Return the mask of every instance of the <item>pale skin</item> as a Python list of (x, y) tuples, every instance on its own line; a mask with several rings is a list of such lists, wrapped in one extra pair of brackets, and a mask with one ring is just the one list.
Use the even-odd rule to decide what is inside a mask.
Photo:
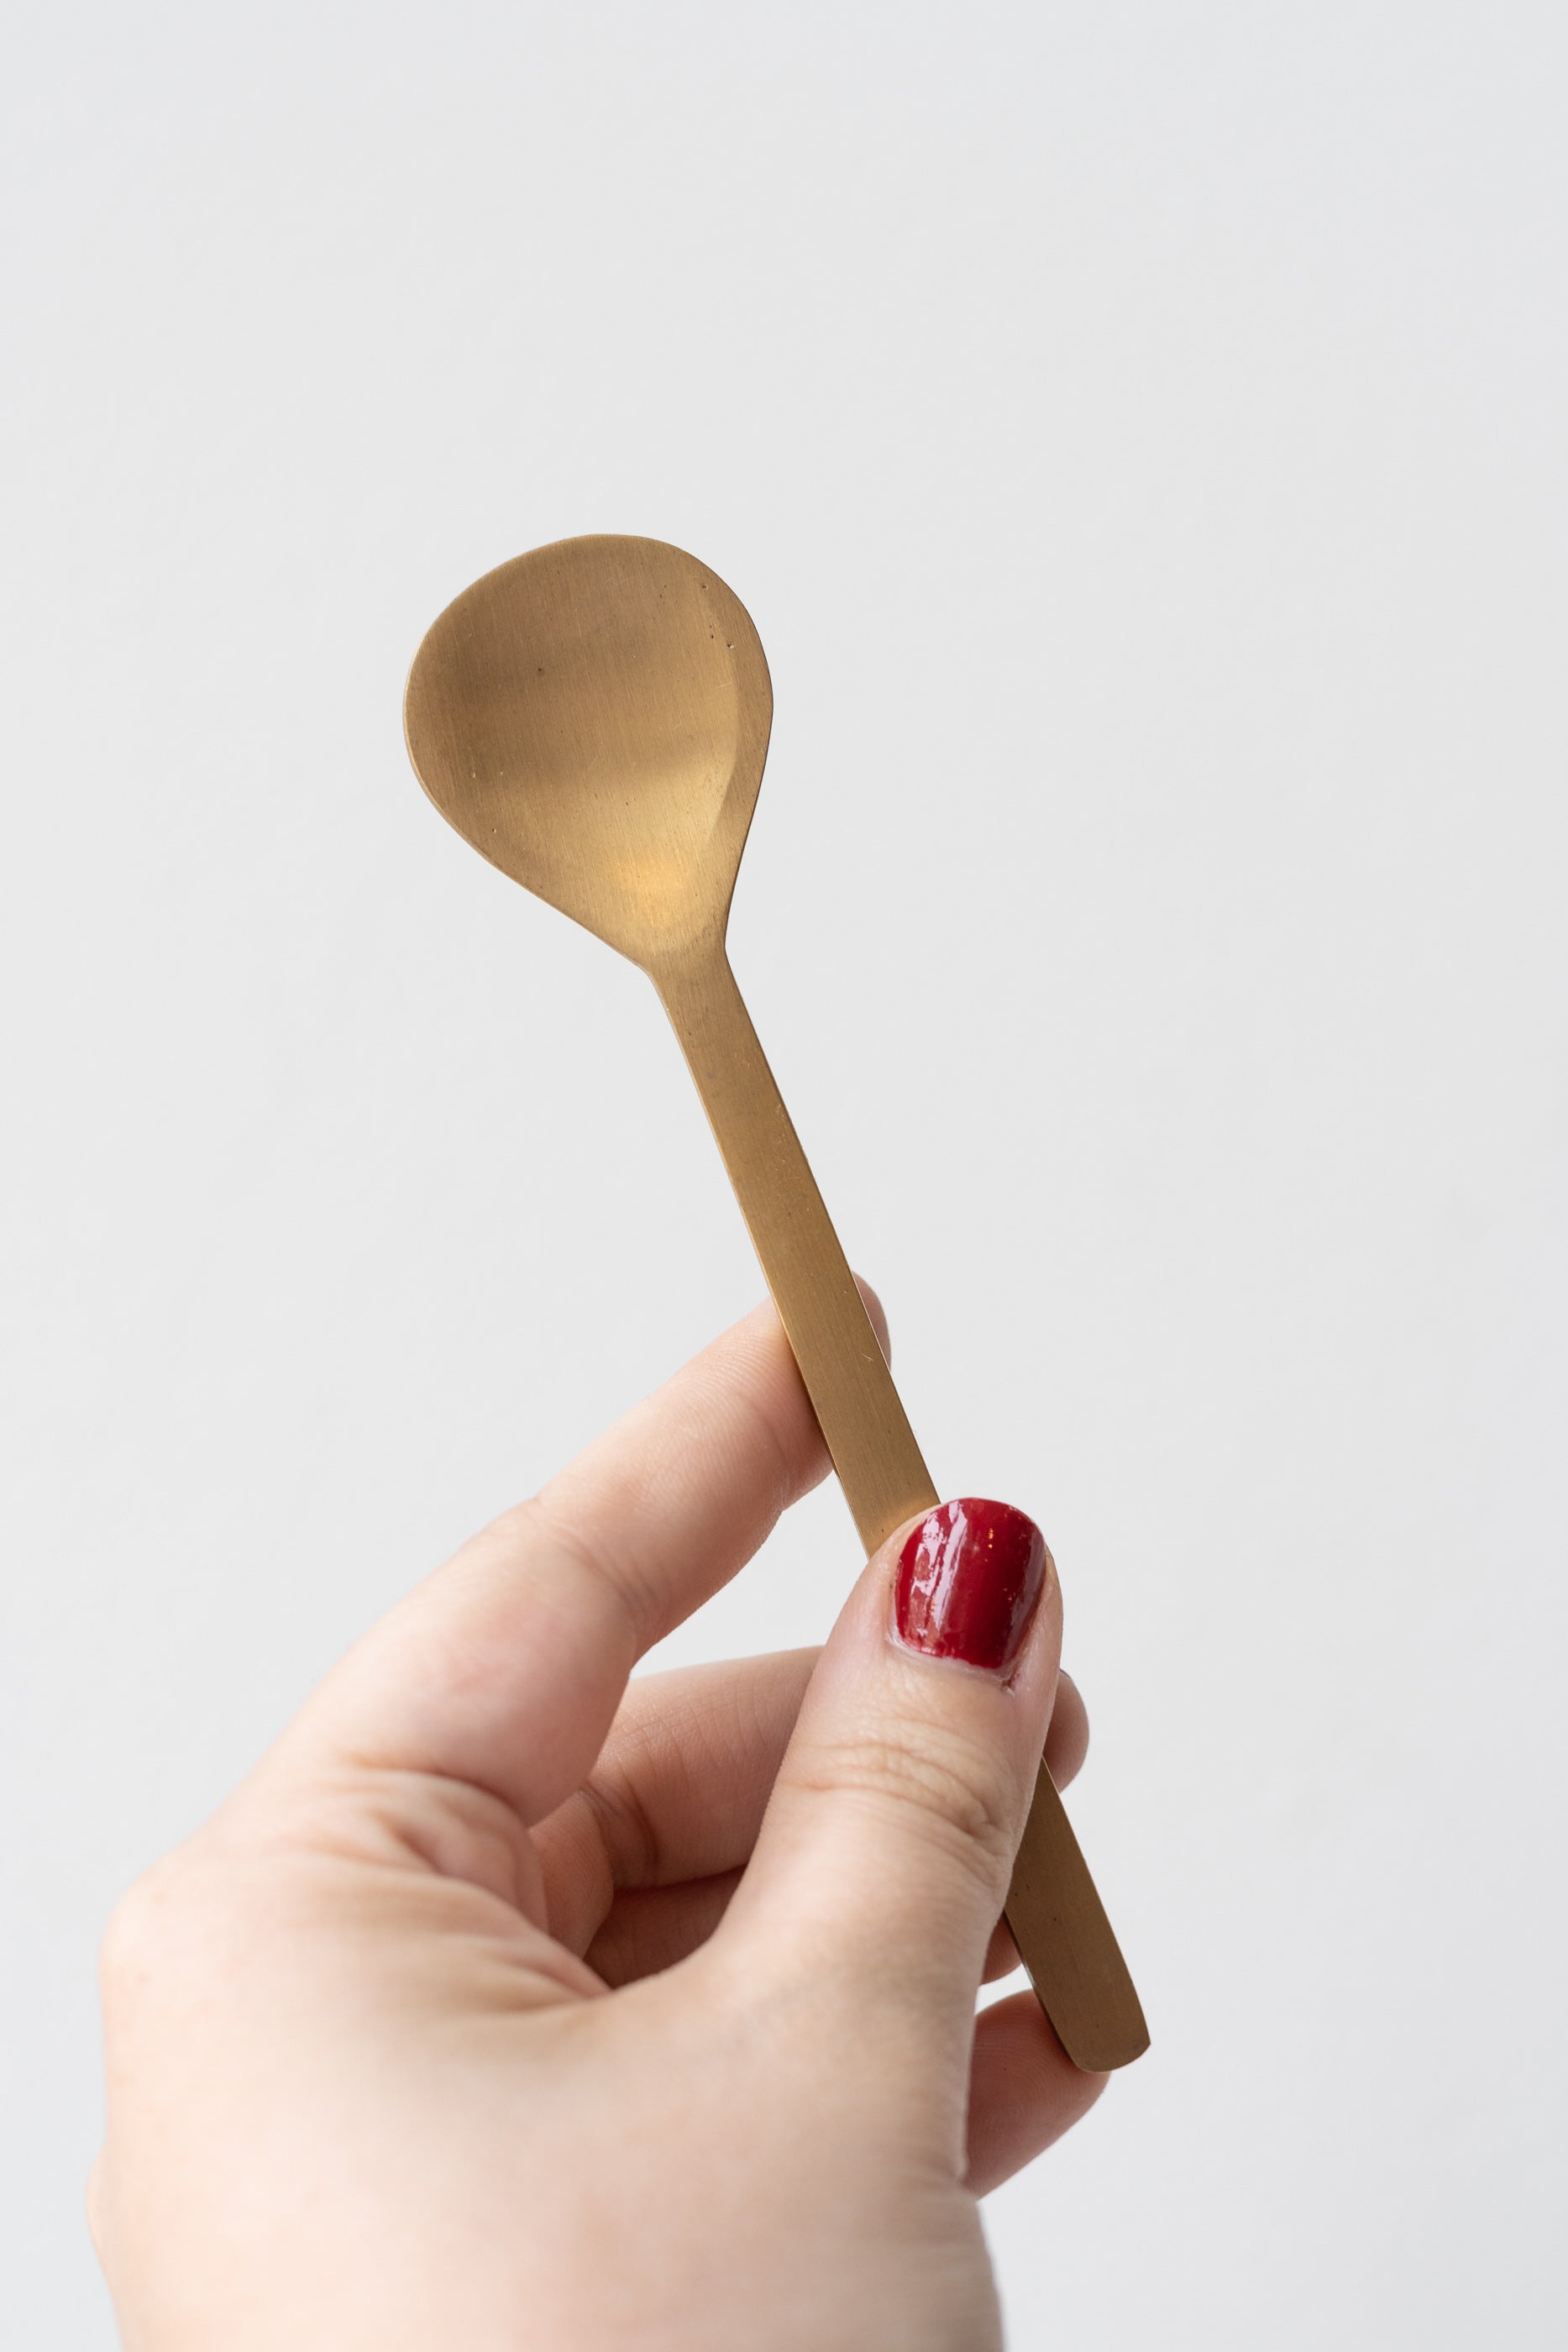
[(1027, 1988), (975, 2016), (977, 1987), (1015, 1961), (998, 1916), (1042, 1740), (1059, 1784), (1078, 1768), (1088, 1737), (1078, 1695), (1058, 1671), (1061, 1604), (1052, 1570), (1017, 1666), (1006, 1677), (904, 1647), (889, 1603), (899, 1536), (868, 1563), (825, 1647), (628, 1680), (639, 1657), (734, 1575), (828, 1463), (797, 1372), (770, 1307), (726, 1334), (541, 1492), (477, 1536), (355, 1647), (213, 1822), (131, 1889), (112, 1921), (103, 1960), (110, 2119), (89, 2210), (129, 2352), (985, 2352), (1002, 2339), (977, 2200), (1076, 2122), (1103, 2085), (1071, 2067)]

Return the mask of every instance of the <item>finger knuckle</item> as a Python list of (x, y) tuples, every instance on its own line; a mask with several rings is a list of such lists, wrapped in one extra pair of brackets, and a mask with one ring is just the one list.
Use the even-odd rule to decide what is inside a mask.
[(1005, 1885), (1018, 1832), (1013, 1806), (989, 1759), (973, 1743), (926, 1726), (884, 1727), (842, 1738), (819, 1754), (810, 1778), (823, 1791), (851, 1792), (896, 1812), (916, 1834), (937, 1843), (979, 1874), (988, 1886), (998, 1880)]
[(581, 1794), (597, 1831), (613, 1882), (620, 1886), (647, 1886), (658, 1881), (662, 1867), (661, 1841), (655, 1822), (638, 1789), (633, 1773), (601, 1761), (582, 1788)]
[(104, 2231), (103, 2225), (105, 2197), (104, 2156), (100, 2148), (91, 2163), (84, 2192), (84, 2207), (88, 2229), (95, 2252), (101, 2262), (104, 2251)]
[(553, 1577), (564, 1567), (580, 1588), (596, 1592), (612, 1620), (619, 1622), (635, 1654), (647, 1647), (662, 1629), (657, 1602), (632, 1561), (621, 1556), (614, 1546), (594, 1541), (580, 1523), (550, 1502), (548, 1488), (511, 1510), (486, 1534), (500, 1535), (507, 1546), (515, 1546)]
[(168, 1897), (168, 1864), (159, 1864), (131, 1885), (118, 1900), (106, 1925), (99, 1958), (99, 1979), (106, 2005), (119, 2006), (134, 1995), (155, 1966), (164, 1938)]

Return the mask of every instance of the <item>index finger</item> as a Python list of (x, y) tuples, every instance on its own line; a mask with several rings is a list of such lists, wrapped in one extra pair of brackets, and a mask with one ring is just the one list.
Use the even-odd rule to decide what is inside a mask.
[(785, 1508), (820, 1481), (830, 1466), (825, 1447), (785, 1336), (769, 1303), (735, 1325), (528, 1502), (495, 1521), (375, 1627), (325, 1682), (290, 1736), (293, 1748), (320, 1744), (358, 1762), (466, 1781), (503, 1797), (527, 1824), (541, 1819), (582, 1781), (604, 1740), (635, 1659), (725, 1584), (754, 1553)]

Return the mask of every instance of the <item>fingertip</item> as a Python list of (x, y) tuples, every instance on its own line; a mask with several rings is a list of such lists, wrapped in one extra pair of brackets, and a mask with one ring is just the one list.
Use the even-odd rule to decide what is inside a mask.
[(1067, 2056), (1032, 1991), (1025, 1990), (992, 2005), (977, 2020), (971, 2071), (967, 2184), (976, 2196), (984, 2196), (1016, 2173), (1081, 2120), (1103, 2092), (1110, 2076), (1081, 2072)]
[(981, 1980), (987, 1984), (998, 1981), (1016, 1972), (1022, 1965), (1021, 1958), (1005, 1917), (998, 1920), (990, 1938)]
[(891, 1347), (887, 1318), (879, 1296), (873, 1286), (857, 1273), (853, 1277), (876, 1336), (884, 1359), (891, 1364)]
[(1055, 1699), (1045, 1745), (1045, 1761), (1057, 1790), (1064, 1789), (1080, 1773), (1090, 1746), (1090, 1727), (1086, 1707), (1078, 1687), (1068, 1673), (1058, 1673)]

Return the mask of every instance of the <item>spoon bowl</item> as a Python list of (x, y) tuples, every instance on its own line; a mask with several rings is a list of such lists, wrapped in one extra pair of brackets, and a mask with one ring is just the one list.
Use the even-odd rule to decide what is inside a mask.
[(555, 542), (488, 572), (444, 610), (420, 645), (406, 688), (404, 730), (415, 773), (444, 817), (495, 866), (652, 972), (722, 940), (738, 865), (764, 768), (773, 708), (762, 645), (740, 601), (712, 571), (675, 547), (639, 538), (595, 536)]

